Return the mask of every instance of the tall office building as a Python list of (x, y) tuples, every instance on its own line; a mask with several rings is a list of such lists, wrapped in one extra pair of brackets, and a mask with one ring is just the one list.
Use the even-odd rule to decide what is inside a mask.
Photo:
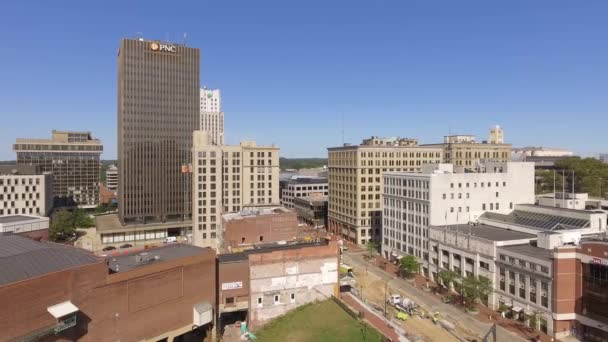
[(117, 190), (118, 186), (118, 168), (114, 165), (110, 165), (106, 171), (105, 173), (106, 175), (106, 186), (108, 190), (112, 190), (113, 191)]
[(442, 147), (435, 147), (419, 146), (417, 139), (397, 138), (388, 139), (372, 137), (363, 141), (361, 145), (352, 145), (346, 144), (341, 147), (328, 148), (329, 188), (328, 211), (328, 231), (356, 244), (363, 245), (372, 240), (380, 242), (382, 222), (382, 176), (384, 172), (399, 171), (419, 172), (423, 164), (441, 163), (442, 157)]
[(39, 171), (43, 173), (49, 172), (53, 174), (53, 192), (57, 206), (76, 204), (82, 207), (95, 207), (99, 202), (100, 158), (103, 148), (100, 141), (91, 137), (91, 132), (77, 132), (52, 130), (52, 139), (17, 139), (13, 147), (17, 155), (17, 165), (34, 165), (39, 167)]
[(193, 178), (194, 182), (193, 199), (193, 233), (194, 243), (198, 246), (217, 247), (222, 237), (222, 223), (221, 218), (223, 213), (240, 211), (248, 207), (271, 206), (279, 205), (279, 148), (274, 146), (258, 146), (252, 141), (241, 142), (239, 146), (220, 146), (212, 143), (207, 131), (196, 131), (193, 135)]
[(200, 130), (209, 132), (209, 136), (212, 144), (219, 145), (224, 145), (224, 113), (221, 107), (221, 94), (219, 89), (210, 89), (204, 88), (200, 90)]
[(123, 39), (120, 44), (118, 59), (118, 162), (120, 182), (118, 186), (119, 208), (119, 218), (122, 224), (130, 222), (158, 222), (190, 220), (191, 177), (187, 165), (191, 162), (192, 132), (198, 129), (200, 112), (199, 106), (200, 92), (200, 53), (198, 49), (172, 43), (137, 39)]

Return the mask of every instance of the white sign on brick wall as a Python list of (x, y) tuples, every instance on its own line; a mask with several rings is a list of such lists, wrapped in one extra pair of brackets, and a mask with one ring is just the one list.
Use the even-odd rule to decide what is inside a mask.
[(227, 290), (240, 289), (243, 287), (243, 283), (240, 281), (238, 282), (236, 282), (222, 283), (222, 290)]

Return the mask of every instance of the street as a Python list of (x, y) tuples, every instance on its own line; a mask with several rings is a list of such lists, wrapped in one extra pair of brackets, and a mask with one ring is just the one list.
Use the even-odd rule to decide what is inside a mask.
[[(426, 312), (439, 312), (442, 318), (457, 326), (455, 334), (460, 340), (473, 339), (481, 340), (482, 337), (486, 335), (491, 328), (492, 324), (480, 322), (457, 308), (441, 302), (438, 298), (417, 288), (405, 280), (398, 278), (374, 265), (363, 258), (366, 252), (358, 250), (344, 252), (343, 259), (344, 263), (348, 264), (353, 267), (357, 276), (364, 279), (370, 278), (362, 282), (367, 284), (371, 284), (369, 288), (363, 288), (363, 297), (377, 303), (382, 303), (384, 300), (384, 285), (388, 283), (389, 293), (393, 292), (397, 292), (413, 300)], [(498, 341), (524, 341), (519, 337), (503, 329), (499, 328)], [(432, 327), (439, 327), (431, 324), (429, 327), (423, 330), (427, 335)], [(412, 321), (419, 325), (423, 321)], [(451, 341), (456, 338), (450, 336)], [(374, 283), (373, 278), (378, 278)]]

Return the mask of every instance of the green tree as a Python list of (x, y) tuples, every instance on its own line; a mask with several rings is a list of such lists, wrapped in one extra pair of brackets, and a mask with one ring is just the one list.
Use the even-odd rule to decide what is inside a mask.
[(595, 197), (599, 196), (603, 197), (608, 189), (608, 165), (596, 159), (592, 158), (568, 157), (560, 160), (555, 163), (555, 176), (553, 170), (541, 171), (537, 171), (537, 193), (546, 193), (553, 192), (553, 181), (555, 177), (555, 187), (557, 192), (561, 192), (564, 187), (567, 192), (571, 192), (573, 183), (575, 192), (583, 192)]
[(406, 277), (410, 278), (416, 273), (419, 271), (420, 264), (415, 257), (411, 255), (407, 255), (401, 259), (399, 265), (399, 269)]
[(72, 216), (73, 224), (74, 228), (87, 228), (95, 226), (95, 223), (93, 219), (82, 210), (79, 209), (72, 212)]
[(66, 210), (59, 210), (52, 215), (49, 231), (49, 238), (54, 241), (65, 240), (75, 235), (76, 230), (73, 219), (72, 215), (73, 214)]
[(450, 288), (450, 284), (455, 285), (458, 283), (461, 278), (460, 274), (453, 271), (448, 270), (444, 270), (444, 271), (439, 272), (438, 276), (444, 286), (448, 289)]
[(373, 256), (374, 251), (376, 251), (377, 250), (379, 245), (375, 242), (372, 240), (371, 240), (367, 242), (366, 247), (369, 253), (369, 258), (372, 258)]
[(482, 276), (477, 277), (473, 276), (469, 276), (462, 280), (461, 289), (461, 295), (465, 304), (467, 308), (474, 308), (476, 303), (481, 299), (485, 299), (492, 291), (492, 285), (491, 281), (487, 278)]

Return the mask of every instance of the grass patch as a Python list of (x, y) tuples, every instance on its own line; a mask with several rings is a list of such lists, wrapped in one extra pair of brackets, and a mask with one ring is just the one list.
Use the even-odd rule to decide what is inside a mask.
[(353, 342), (380, 342), (382, 339), (380, 333), (373, 328), (357, 321), (331, 300), (321, 302), (308, 304), (295, 309), (265, 325), (261, 330), (254, 332), (259, 341), (266, 342), (303, 342), (307, 341), (324, 342), (346, 341)]

